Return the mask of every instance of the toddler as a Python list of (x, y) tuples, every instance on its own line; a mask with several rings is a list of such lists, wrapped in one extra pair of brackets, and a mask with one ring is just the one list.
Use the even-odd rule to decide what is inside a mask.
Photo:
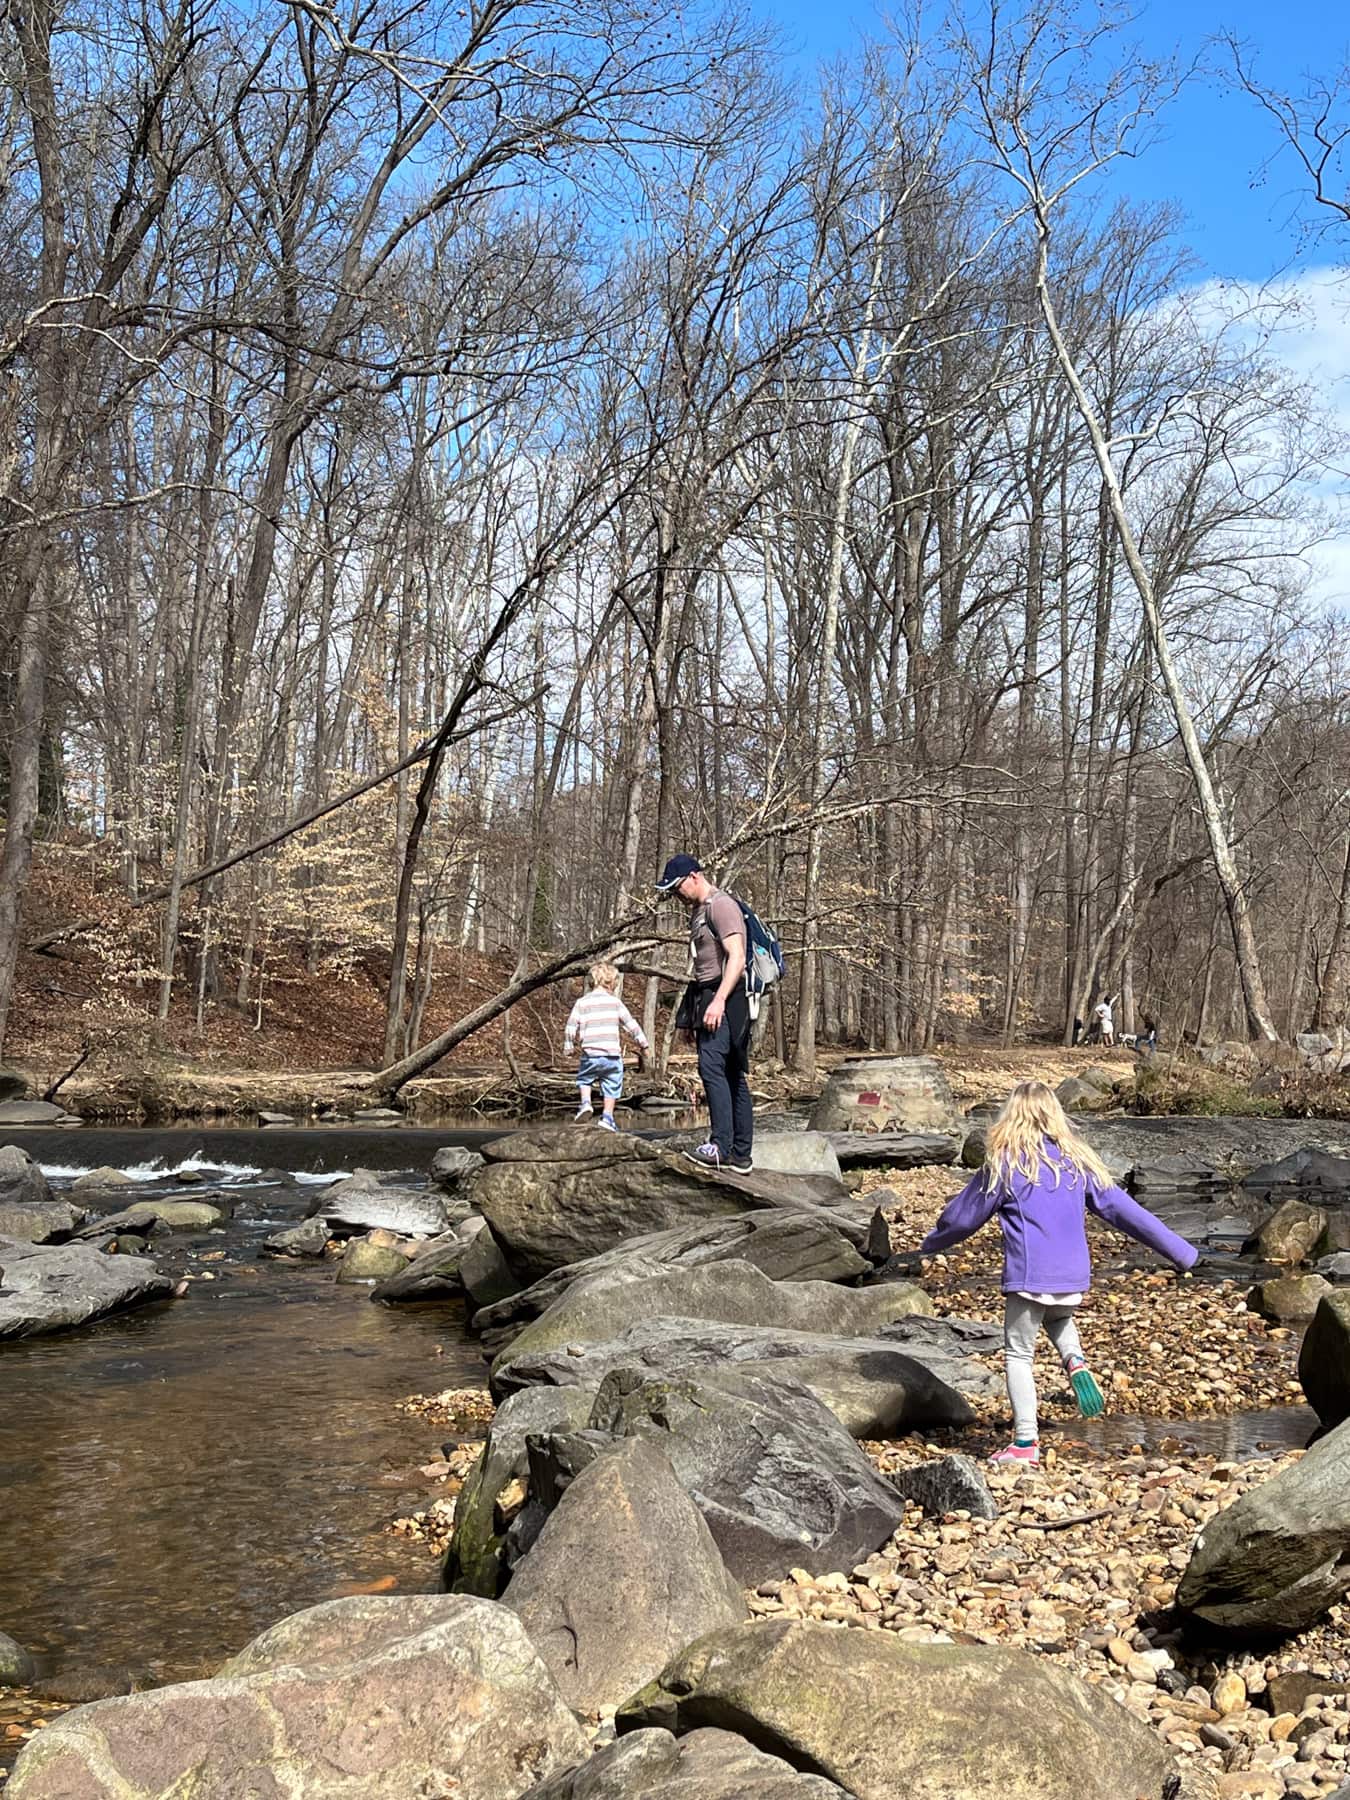
[(599, 1086), (602, 1100), (601, 1127), (615, 1131), (614, 1106), (622, 1091), (623, 1069), (620, 1039), (621, 1028), (645, 1054), (650, 1046), (642, 1029), (618, 997), (619, 972), (611, 963), (596, 963), (589, 971), (591, 990), (580, 997), (573, 1006), (566, 1025), (564, 1048), (569, 1055), (579, 1043), (581, 1052), (578, 1070), (579, 1107), (575, 1117), (579, 1122), (593, 1117), (592, 1088)]
[(921, 1256), (943, 1251), (969, 1237), (997, 1213), (1004, 1240), (1005, 1370), (1014, 1426), (1012, 1443), (990, 1459), (997, 1463), (1037, 1464), (1039, 1449), (1033, 1355), (1038, 1331), (1043, 1325), (1062, 1362), (1084, 1417), (1104, 1411), (1103, 1397), (1084, 1356), (1073, 1316), (1091, 1282), (1085, 1210), (1157, 1252), (1182, 1270), (1192, 1268), (1200, 1253), (1112, 1183), (1103, 1162), (1071, 1127), (1053, 1091), (1038, 1080), (1018, 1083), (988, 1134), (985, 1166), (949, 1204), (920, 1247)]

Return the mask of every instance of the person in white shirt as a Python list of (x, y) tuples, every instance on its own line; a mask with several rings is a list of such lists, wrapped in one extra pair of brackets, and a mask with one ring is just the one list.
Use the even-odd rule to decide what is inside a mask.
[(642, 1029), (618, 996), (619, 972), (611, 963), (596, 963), (589, 971), (591, 990), (580, 997), (573, 1006), (565, 1028), (564, 1049), (568, 1055), (580, 1045), (578, 1074), (579, 1104), (575, 1119), (581, 1121), (593, 1118), (592, 1088), (599, 1086), (602, 1099), (601, 1127), (615, 1131), (614, 1106), (622, 1091), (623, 1069), (620, 1031), (625, 1032), (645, 1055), (650, 1046)]
[(1099, 1040), (1102, 1044), (1109, 1047), (1114, 1045), (1114, 1031), (1113, 1002), (1108, 995), (1100, 1001), (1094, 1010), (1093, 1017)]

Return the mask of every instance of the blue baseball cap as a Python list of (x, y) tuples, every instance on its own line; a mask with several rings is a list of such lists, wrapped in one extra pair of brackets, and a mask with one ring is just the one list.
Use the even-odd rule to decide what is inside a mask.
[(656, 885), (658, 892), (669, 892), (688, 876), (702, 871), (702, 864), (694, 857), (686, 853), (680, 853), (669, 858)]

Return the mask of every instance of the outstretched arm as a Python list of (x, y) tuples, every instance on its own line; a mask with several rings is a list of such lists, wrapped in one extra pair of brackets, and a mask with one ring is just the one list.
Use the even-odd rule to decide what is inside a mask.
[(1198, 1249), (1172, 1231), (1159, 1219), (1117, 1186), (1099, 1186), (1089, 1179), (1085, 1189), (1088, 1207), (1106, 1223), (1158, 1253), (1180, 1269), (1190, 1269), (1200, 1257)]
[(980, 1170), (946, 1206), (937, 1224), (920, 1245), (920, 1255), (933, 1254), (953, 1246), (973, 1235), (994, 1215), (998, 1201), (997, 1187), (987, 1170)]
[(641, 1052), (647, 1053), (650, 1047), (644, 1031), (624, 1004), (620, 1001), (619, 1006), (620, 1024), (623, 1030), (637, 1045)]

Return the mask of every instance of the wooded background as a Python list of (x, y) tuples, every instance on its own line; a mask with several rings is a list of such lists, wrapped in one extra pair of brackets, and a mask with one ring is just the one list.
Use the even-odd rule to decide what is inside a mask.
[[(9, 751), (0, 875), (0, 1037), (21, 952), (97, 958), (100, 1006), (154, 1021), (189, 1003), (204, 1038), (222, 1007), (262, 1017), (279, 963), (388, 977), (382, 1064), (418, 1050), (448, 951), (480, 952), (526, 981), (626, 920), (627, 999), (656, 1026), (657, 971), (683, 968), (679, 909), (640, 918), (665, 855), (691, 848), (781, 930), (791, 970), (768, 1026), (782, 1055), (809, 1070), (819, 1041), (897, 1050), (968, 1032), (1068, 1034), (1100, 992), (1120, 994), (1119, 1025), (1156, 1013), (1166, 1040), (1343, 1025), (1350, 965), (1350, 700), (1343, 616), (1308, 589), (1318, 543), (1341, 526), (1332, 474), (1347, 447), (1270, 348), (1271, 305), (1195, 283), (1168, 213), (1096, 198), (1091, 174), (1146, 140), (1176, 77), (1139, 61), (1101, 11), (951, 15), (923, 42), (894, 35), (803, 93), (766, 37), (734, 10), (680, 14), (631, 0), (489, 0), (473, 9), (207, 0), (13, 0), (0, 25), (0, 704)], [(69, 919), (25, 910), (33, 848), (85, 908)], [(1301, 142), (1296, 98), (1281, 127)]]

